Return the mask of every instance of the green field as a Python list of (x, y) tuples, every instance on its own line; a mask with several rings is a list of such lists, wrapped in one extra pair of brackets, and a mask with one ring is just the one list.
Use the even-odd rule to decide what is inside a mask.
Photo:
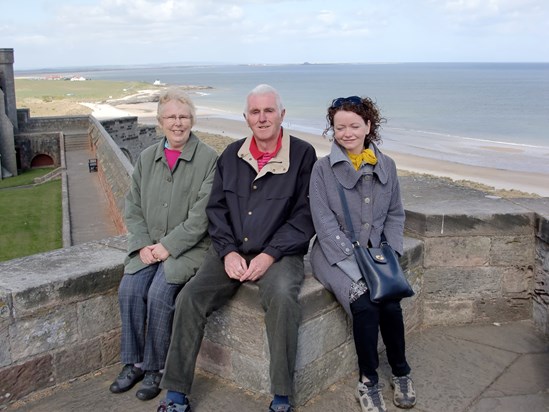
[(3, 261), (56, 249), (62, 247), (62, 219), (61, 180), (55, 180), (37, 186), (8, 188), (8, 183), (13, 184), (18, 182), (13, 179), (18, 179), (19, 184), (24, 185), (31, 183), (33, 178), (48, 172), (50, 170), (38, 169), (18, 176), (0, 181), (0, 196), (0, 244), (0, 261)]
[(15, 88), (17, 99), (38, 98), (44, 101), (62, 100), (79, 101), (91, 101), (96, 102), (103, 101), (107, 99), (115, 99), (130, 95), (135, 94), (140, 90), (149, 89), (149, 90), (158, 88), (150, 83), (138, 82), (95, 80), (78, 81), (58, 80), (32, 79), (15, 79)]
[(35, 178), (43, 176), (53, 170), (55, 169), (50, 167), (48, 168), (42, 168), (32, 169), (13, 177), (1, 180), (0, 181), (0, 189), (5, 188), (33, 184)]

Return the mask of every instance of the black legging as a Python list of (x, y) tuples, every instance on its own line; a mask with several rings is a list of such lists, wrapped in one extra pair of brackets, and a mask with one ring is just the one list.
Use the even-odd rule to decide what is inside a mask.
[(409, 374), (411, 369), (406, 360), (405, 347), (404, 324), (400, 300), (377, 304), (370, 301), (369, 290), (350, 305), (353, 319), (353, 331), (356, 350), (358, 358), (360, 376), (364, 376), (374, 383), (378, 383), (377, 369), (379, 365), (378, 347), (378, 330), (380, 330), (386, 349), (388, 361), (394, 376), (403, 376)]

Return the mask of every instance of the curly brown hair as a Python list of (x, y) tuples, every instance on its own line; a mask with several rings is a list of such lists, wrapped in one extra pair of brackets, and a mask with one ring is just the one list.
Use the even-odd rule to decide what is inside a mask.
[(327, 110), (326, 121), (327, 119), (327, 125), (322, 136), (326, 136), (330, 131), (333, 139), (334, 116), (337, 112), (343, 110), (353, 112), (360, 116), (366, 124), (370, 120), (370, 131), (366, 138), (364, 144), (367, 148), (370, 142), (381, 142), (381, 138), (379, 132), (382, 123), (385, 123), (387, 120), (381, 116), (379, 109), (373, 100), (368, 97), (351, 96), (346, 98), (338, 98), (333, 100), (331, 105)]

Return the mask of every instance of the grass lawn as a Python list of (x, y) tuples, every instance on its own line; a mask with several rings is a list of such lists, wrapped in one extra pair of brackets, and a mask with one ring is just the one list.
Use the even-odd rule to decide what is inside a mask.
[(15, 79), (15, 87), (16, 95), (18, 100), (24, 100), (28, 98), (39, 98), (46, 102), (50, 102), (54, 100), (68, 100), (78, 102), (96, 102), (103, 101), (110, 98), (119, 98), (130, 95), (135, 94), (140, 90), (149, 89), (155, 89), (158, 87), (149, 83), (122, 81), (94, 80), (80, 81), (54, 80), (32, 79)]
[(49, 166), (48, 168), (40, 168), (32, 169), (16, 176), (0, 180), (0, 189), (4, 188), (28, 185), (33, 184), (33, 180), (46, 174), (55, 169)]
[[(4, 189), (0, 191), (0, 237), (0, 261), (3, 261), (56, 249), (62, 247), (62, 225), (61, 180), (56, 180), (32, 187)], [(3, 180), (0, 183), (23, 177), (35, 171), (35, 170), (16, 177)], [(40, 174), (44, 174), (44, 169), (39, 169)]]

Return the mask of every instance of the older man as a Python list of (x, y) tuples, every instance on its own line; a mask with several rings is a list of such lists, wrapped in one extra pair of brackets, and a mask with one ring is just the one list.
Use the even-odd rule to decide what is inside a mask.
[(261, 303), (265, 311), (265, 321), (269, 345), (271, 390), (275, 394), (268, 411), (291, 412), (289, 397), (292, 391), (300, 316), (298, 297), (304, 275), (303, 257), (314, 233), (308, 198), (309, 179), (316, 156), (314, 149), (310, 144), (288, 134), (282, 127), (285, 111), (278, 92), (269, 85), (259, 85), (248, 94), (244, 116), (253, 135), (230, 144), (219, 158), (207, 212), (212, 246), (194, 279), (189, 282), (177, 299), (172, 337), (161, 387), (168, 390), (166, 399), (161, 402), (158, 411), (189, 412), (191, 408), (186, 395), (191, 391), (196, 361), (208, 316), (228, 302), (244, 282), (255, 282), (259, 287)]

